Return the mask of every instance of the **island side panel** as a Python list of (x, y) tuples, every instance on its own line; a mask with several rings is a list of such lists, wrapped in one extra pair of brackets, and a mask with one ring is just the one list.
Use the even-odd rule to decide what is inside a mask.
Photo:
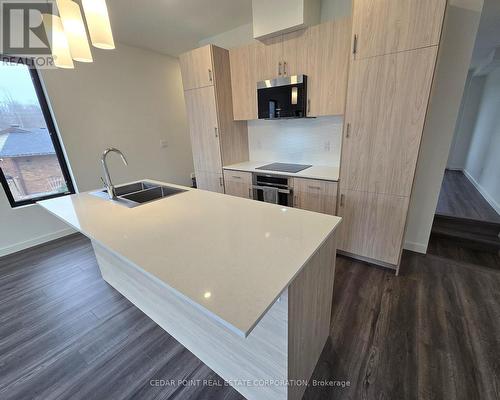
[[(329, 335), (335, 270), (336, 248), (336, 234), (334, 231), (311, 258), (288, 288), (288, 307), (289, 333), (288, 356), (289, 362), (288, 369), (289, 379), (293, 382), (294, 380), (301, 381), (310, 379)], [(306, 388), (304, 384), (296, 385), (292, 384), (289, 388), (289, 400), (298, 400), (302, 398)]]
[(273, 305), (247, 338), (240, 337), (191, 304), (174, 291), (148, 275), (134, 265), (113, 254), (93, 241), (94, 250), (103, 277), (106, 281), (214, 371), (231, 384), (244, 396), (250, 400), (279, 400), (288, 398), (287, 385), (239, 385), (233, 383), (238, 381), (275, 380), (287, 381), (288, 304), (288, 295), (286, 290), (279, 300)]

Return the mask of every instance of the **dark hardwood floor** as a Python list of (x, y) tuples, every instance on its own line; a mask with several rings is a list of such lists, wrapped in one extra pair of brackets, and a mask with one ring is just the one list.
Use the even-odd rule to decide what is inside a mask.
[(500, 223), (500, 215), (491, 206), (469, 180), (462, 171), (446, 170), (441, 189), (436, 212), (437, 215), (449, 216), (459, 218)]
[[(76, 235), (0, 259), (0, 399), (212, 399), (243, 399), (236, 391), (227, 385), (213, 372), (101, 279), (90, 244), (84, 237)], [(460, 261), (453, 261), (446, 252), (455, 251), (440, 245), (432, 255), (404, 254), (400, 278), (390, 272), (342, 257), (338, 257), (331, 335), (313, 375), (316, 381), (337, 381), (336, 386), (309, 386), (304, 399), (395, 399), (500, 399), (500, 272), (482, 266), (483, 258), (471, 256)], [(195, 385), (196, 380), (207, 380), (211, 385)], [(175, 384), (182, 379), (189, 380), (187, 385)]]

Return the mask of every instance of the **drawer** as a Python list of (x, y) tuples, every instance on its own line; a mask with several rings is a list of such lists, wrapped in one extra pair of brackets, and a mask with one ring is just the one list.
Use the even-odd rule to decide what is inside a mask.
[(294, 191), (297, 192), (316, 194), (319, 194), (324, 196), (337, 197), (337, 192), (338, 184), (337, 182), (318, 180), (302, 178), (293, 178)]
[(244, 183), (251, 185), (252, 183), (252, 173), (248, 172), (231, 170), (224, 170), (224, 179), (226, 182), (228, 181)]

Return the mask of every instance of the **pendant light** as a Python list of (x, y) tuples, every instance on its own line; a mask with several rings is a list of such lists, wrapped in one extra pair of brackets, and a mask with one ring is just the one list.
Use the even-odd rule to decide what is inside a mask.
[(103, 49), (114, 49), (115, 47), (109, 19), (108, 12), (105, 0), (82, 0), (82, 4), (90, 35), (93, 46)]
[(46, 32), (51, 32), (52, 38), (51, 48), (54, 61), (54, 63), (57, 67), (62, 68), (71, 69), (75, 67), (72, 59), (68, 42), (61, 19), (57, 16), (50, 14), (42, 14), (43, 22)]
[(71, 54), (73, 60), (81, 62), (92, 62), (93, 60), (80, 8), (78, 4), (71, 0), (57, 0), (57, 6), (64, 30), (68, 41)]

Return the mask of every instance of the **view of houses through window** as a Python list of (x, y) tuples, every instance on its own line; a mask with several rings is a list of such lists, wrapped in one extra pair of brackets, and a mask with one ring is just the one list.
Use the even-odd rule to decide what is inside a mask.
[(24, 202), (49, 196), (68, 191), (66, 180), (48, 127), (42, 111), (41, 102), (37, 95), (30, 71), (25, 65), (12, 65), (0, 64), (0, 167), (9, 190), (14, 202)]

